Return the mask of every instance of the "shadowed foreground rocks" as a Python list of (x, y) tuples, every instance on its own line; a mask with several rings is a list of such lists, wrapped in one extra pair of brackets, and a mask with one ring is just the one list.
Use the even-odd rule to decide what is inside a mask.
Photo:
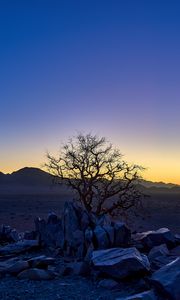
[[(7, 226), (2, 225), (0, 231), (0, 274), (1, 278), (0, 293), (0, 299), (113, 299), (135, 300), (139, 299), (148, 300), (180, 300), (180, 238), (172, 234), (170, 230), (166, 228), (132, 235), (128, 227), (122, 222), (115, 221), (106, 216), (98, 217), (88, 213), (77, 204), (67, 202), (61, 216), (51, 213), (46, 220), (37, 217), (35, 221), (35, 230), (31, 232), (19, 233)], [(37, 286), (40, 286), (42, 297), (36, 291)], [(17, 288), (15, 293), (11, 285), (12, 281)], [(71, 289), (78, 282), (78, 287)]]

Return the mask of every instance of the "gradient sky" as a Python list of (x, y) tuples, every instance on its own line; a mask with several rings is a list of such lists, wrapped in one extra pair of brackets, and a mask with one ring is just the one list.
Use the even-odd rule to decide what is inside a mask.
[(1, 0), (0, 5), (0, 171), (11, 172), (24, 166), (35, 166), (40, 167), (45, 161), (45, 151), (57, 152), (61, 142), (78, 131), (95, 133), (105, 136), (113, 143), (120, 148), (128, 161), (141, 164), (148, 168), (144, 174), (145, 178), (156, 181), (180, 183), (180, 2), (171, 0), (110, 0), (38, 1)]

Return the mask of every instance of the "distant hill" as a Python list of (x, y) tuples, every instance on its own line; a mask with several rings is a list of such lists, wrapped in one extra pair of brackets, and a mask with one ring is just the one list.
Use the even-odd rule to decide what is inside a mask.
[(26, 168), (23, 168), (10, 174), (2, 174), (4, 173), (0, 172), (0, 184), (7, 185), (22, 185), (31, 186), (42, 185), (40, 186), (46, 185), (50, 185), (52, 182), (53, 176), (48, 173), (38, 168), (28, 167), (24, 167)]
[[(21, 169), (14, 172), (10, 174), (5, 174), (1, 172), (0, 173), (0, 185), (6, 185), (10, 186), (15, 185), (30, 186), (44, 186), (51, 185), (53, 181), (53, 176), (47, 172), (44, 171), (38, 168), (30, 167), (25, 167)], [(171, 190), (175, 192), (180, 190), (180, 186), (171, 183), (167, 184), (162, 182), (154, 182), (143, 180), (141, 180), (139, 184), (139, 185), (152, 191), (160, 190), (164, 191)]]
[(157, 182), (148, 181), (146, 180), (142, 180), (141, 179), (140, 184), (147, 188), (155, 188), (153, 187), (160, 188), (171, 188), (179, 186), (171, 183)]

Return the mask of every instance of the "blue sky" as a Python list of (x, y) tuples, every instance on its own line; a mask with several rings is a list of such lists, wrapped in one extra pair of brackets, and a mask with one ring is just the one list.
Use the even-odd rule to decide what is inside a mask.
[(179, 136), (180, 120), (179, 116), (180, 108), (180, 3), (176, 1), (138, 1), (66, 1), (40, 1), (0, 1), (0, 8), (0, 114), (0, 144), (1, 148), (0, 169), (5, 172), (9, 172), (26, 165), (41, 166), (45, 159), (45, 150), (54, 151), (58, 150), (60, 142), (79, 131), (96, 133), (105, 136), (123, 151), (127, 160), (145, 165), (148, 169), (145, 176), (150, 179), (176, 182), (180, 183), (180, 143)]

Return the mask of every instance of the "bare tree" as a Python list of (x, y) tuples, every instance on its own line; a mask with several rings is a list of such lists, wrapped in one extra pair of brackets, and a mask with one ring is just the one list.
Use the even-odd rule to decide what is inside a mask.
[(46, 165), (51, 174), (53, 174), (58, 180), (63, 181), (74, 190), (78, 193), (78, 199), (88, 212), (93, 212), (97, 215), (108, 214), (114, 215), (127, 210), (138, 205), (141, 198), (141, 194), (137, 187), (137, 183), (140, 178), (140, 172), (144, 169), (138, 165), (130, 165), (122, 159), (122, 155), (119, 150), (114, 148), (111, 144), (108, 143), (104, 137), (100, 138), (89, 134), (85, 135), (79, 134), (74, 138), (70, 139), (60, 150), (58, 157), (55, 157), (50, 154), (47, 154), (48, 161)]

